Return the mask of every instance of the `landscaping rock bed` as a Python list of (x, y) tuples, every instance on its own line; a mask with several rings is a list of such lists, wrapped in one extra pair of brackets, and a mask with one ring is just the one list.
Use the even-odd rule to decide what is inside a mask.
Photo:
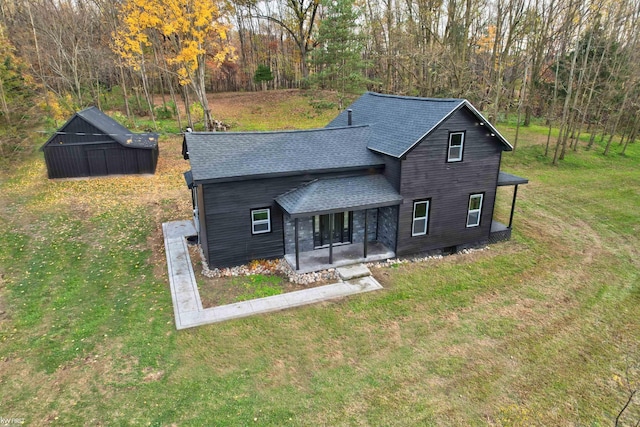
[(446, 256), (465, 255), (470, 253), (488, 250), (490, 246), (482, 246), (484, 247), (470, 248), (466, 248), (459, 251), (454, 254), (450, 255), (434, 254), (414, 257), (406, 258), (394, 258), (376, 262), (365, 263), (365, 266), (369, 267), (378, 268), (383, 268), (398, 265), (410, 263), (422, 262), (432, 260), (436, 260), (444, 258)]
[[(261, 274), (276, 274), (285, 276), (290, 283), (301, 285), (310, 285), (319, 282), (323, 282), (340, 281), (337, 271), (333, 268), (315, 272), (300, 274), (295, 272), (289, 264), (284, 259), (272, 260), (260, 260), (254, 261), (248, 264), (225, 268), (218, 268), (210, 269), (204, 260), (204, 255), (200, 247), (198, 247), (200, 258), (203, 276), (211, 278), (246, 276)], [(427, 255), (407, 258), (394, 258), (376, 262), (364, 263), (366, 267), (382, 268), (409, 263), (422, 262), (432, 260), (442, 259), (446, 255), (438, 254)], [(463, 249), (452, 255), (464, 255), (480, 251), (488, 250), (489, 246)]]
[(202, 269), (202, 273), (205, 277), (212, 278), (246, 276), (261, 274), (277, 274), (285, 276), (290, 283), (302, 285), (310, 285), (319, 282), (339, 281), (339, 277), (335, 269), (331, 269), (315, 272), (302, 274), (296, 273), (284, 259), (274, 260), (260, 260), (252, 262), (248, 264), (225, 268), (218, 268), (210, 269), (204, 260), (205, 258), (200, 247), (199, 250)]

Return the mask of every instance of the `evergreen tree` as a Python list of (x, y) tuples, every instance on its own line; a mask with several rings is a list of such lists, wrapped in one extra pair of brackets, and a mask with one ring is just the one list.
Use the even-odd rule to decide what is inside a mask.
[(266, 90), (266, 86), (267, 82), (272, 81), (274, 77), (271, 70), (269, 66), (263, 64), (259, 64), (254, 75), (254, 82), (257, 84), (261, 84), (262, 90)]
[(359, 11), (354, 4), (354, 0), (323, 0), (323, 5), (326, 11), (326, 15), (320, 24), (318, 33), (317, 46), (312, 55), (312, 63), (315, 67), (316, 72), (310, 78), (311, 82), (322, 89), (338, 90), (341, 105), (347, 93), (359, 93), (366, 89), (367, 83), (371, 83), (363, 74), (366, 65), (361, 55), (363, 51), (363, 35), (357, 32), (358, 25)]

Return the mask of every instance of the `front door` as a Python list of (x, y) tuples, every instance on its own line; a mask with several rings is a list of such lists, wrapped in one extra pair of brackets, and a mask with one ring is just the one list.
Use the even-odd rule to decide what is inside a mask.
[[(351, 212), (338, 212), (338, 213), (314, 216), (314, 246), (317, 248), (329, 246), (330, 242), (334, 244), (340, 244), (349, 243), (351, 239), (352, 217)], [(331, 229), (333, 228), (333, 235), (331, 235)], [(331, 222), (333, 219), (333, 227), (331, 223)]]

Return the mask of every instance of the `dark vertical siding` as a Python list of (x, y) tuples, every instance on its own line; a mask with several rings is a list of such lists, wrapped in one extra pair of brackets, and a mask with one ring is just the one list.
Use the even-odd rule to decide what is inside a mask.
[(63, 145), (51, 144), (44, 148), (44, 154), (48, 170), (48, 174), (49, 178), (55, 178), (76, 177), (89, 176), (89, 168), (87, 156), (85, 152), (85, 147), (77, 145), (71, 145), (67, 146)]
[(158, 148), (154, 149), (145, 149), (125, 147), (118, 143), (110, 135), (103, 135), (101, 131), (77, 115), (65, 126), (61, 130), (59, 134), (43, 148), (49, 178), (57, 178), (98, 176), (114, 174), (122, 174), (155, 173), (159, 152)]
[(47, 145), (44, 149), (45, 160), (47, 165), (49, 178), (83, 177), (90, 176), (98, 176), (118, 174), (154, 173), (157, 162), (157, 150), (126, 148), (115, 142), (102, 142), (104, 143), (51, 144)]
[(122, 173), (129, 174), (134, 174), (142, 172), (139, 166), (138, 156), (138, 152), (142, 151), (144, 150), (138, 150), (129, 148), (125, 148), (123, 152), (123, 166), (124, 172)]
[(89, 176), (98, 176), (107, 175), (108, 173), (106, 150), (102, 149), (89, 149), (85, 151), (88, 160), (89, 168)]
[(124, 161), (125, 153), (126, 148), (122, 147), (116, 147), (104, 150), (107, 164), (107, 174), (125, 174), (125, 165)]
[(150, 150), (135, 150), (137, 155), (138, 171), (141, 173), (152, 173), (152, 159), (150, 155), (151, 154)]
[[(205, 214), (200, 210), (201, 218), (206, 218), (206, 242), (202, 243), (205, 251), (210, 267), (225, 267), (243, 264), (255, 259), (269, 259), (282, 257), (284, 253), (283, 213), (274, 200), (278, 196), (303, 184), (319, 177), (345, 176), (345, 174), (314, 174), (210, 184), (203, 185)], [(251, 209), (270, 207), (271, 213), (271, 232), (255, 235), (251, 234)]]
[[(502, 147), (500, 143), (495, 137), (491, 137), (487, 128), (478, 124), (476, 118), (464, 107), (454, 114), (426, 139), (409, 152), (401, 163), (401, 191), (404, 201), (400, 206), (399, 217), (397, 253), (400, 255), (453, 246), (470, 244), (488, 239), (490, 230)], [(431, 198), (428, 236), (411, 237), (413, 200)], [(449, 132), (466, 131), (464, 143), (463, 162), (447, 163), (448, 138)], [(480, 226), (471, 228), (466, 228), (466, 220), (469, 197), (473, 193), (484, 193)]]
[(151, 168), (149, 172), (148, 173), (154, 174), (156, 170), (159, 157), (159, 145), (156, 145), (156, 148), (151, 150), (146, 150), (150, 152), (149, 155), (151, 159)]
[(65, 144), (73, 144), (92, 143), (98, 141), (102, 141), (115, 142), (114, 138), (105, 134), (97, 128), (83, 119), (81, 116), (75, 116), (69, 123), (60, 130), (61, 134), (57, 136)]
[(384, 175), (397, 191), (400, 191), (401, 173), (401, 160), (384, 155), (385, 166)]
[(138, 166), (137, 173), (147, 173), (151, 174), (155, 173), (156, 168), (159, 154), (159, 149), (152, 150), (144, 149), (146, 150), (136, 149), (137, 155)]

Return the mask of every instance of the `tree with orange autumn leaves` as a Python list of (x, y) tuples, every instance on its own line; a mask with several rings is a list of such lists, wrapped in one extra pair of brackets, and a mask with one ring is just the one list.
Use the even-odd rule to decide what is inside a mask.
[(206, 95), (205, 82), (207, 62), (217, 65), (233, 59), (233, 49), (227, 41), (227, 32), (229, 28), (225, 18), (229, 6), (215, 0), (125, 0), (119, 10), (121, 26), (113, 35), (113, 49), (131, 67), (137, 70), (144, 66), (144, 54), (146, 49), (153, 48), (162, 51), (168, 68), (177, 74), (181, 85), (190, 85), (204, 111), (205, 126), (209, 130), (214, 130), (214, 122)]

